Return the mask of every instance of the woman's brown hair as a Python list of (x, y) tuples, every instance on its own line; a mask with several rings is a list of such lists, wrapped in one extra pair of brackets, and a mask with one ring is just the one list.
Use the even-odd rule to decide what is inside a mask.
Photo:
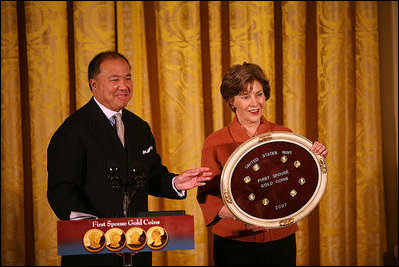
[(244, 62), (242, 65), (238, 64), (233, 66), (224, 74), (222, 83), (220, 87), (220, 92), (223, 98), (227, 103), (231, 109), (235, 112), (235, 111), (229, 102), (229, 99), (237, 95), (246, 90), (248, 84), (253, 83), (256, 79), (262, 86), (266, 101), (270, 98), (270, 86), (269, 81), (266, 76), (263, 70), (256, 64)]

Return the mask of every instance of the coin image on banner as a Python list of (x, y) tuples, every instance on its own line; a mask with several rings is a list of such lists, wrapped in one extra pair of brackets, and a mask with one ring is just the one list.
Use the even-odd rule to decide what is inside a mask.
[(89, 229), (85, 234), (83, 238), (83, 244), (86, 249), (90, 252), (98, 252), (102, 250), (104, 248), (105, 244), (105, 237), (103, 231), (102, 231), (98, 229)]
[(126, 239), (125, 234), (122, 229), (116, 228), (111, 228), (105, 233), (106, 245), (107, 249), (114, 252), (119, 251), (124, 247), (126, 243)]
[(318, 204), (325, 190), (327, 182), (327, 170), (326, 163), (323, 157), (314, 153), (311, 149), (313, 143), (305, 137), (289, 132), (270, 132), (252, 138), (242, 144), (231, 154), (224, 167), (221, 175), (220, 188), (223, 202), (236, 218), (245, 223), (268, 228), (280, 228), (297, 222), (307, 216)]
[(138, 227), (132, 227), (134, 228), (130, 228), (126, 233), (126, 246), (130, 249), (134, 251), (136, 251), (142, 249), (146, 244), (146, 233), (142, 228)]
[(162, 227), (158, 226), (154, 226), (147, 230), (147, 244), (150, 248), (155, 250), (162, 249), (167, 244), (168, 240), (168, 235), (166, 230)]

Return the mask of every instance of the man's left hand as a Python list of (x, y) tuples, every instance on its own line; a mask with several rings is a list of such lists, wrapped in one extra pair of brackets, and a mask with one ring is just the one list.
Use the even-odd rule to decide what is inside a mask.
[(205, 181), (209, 181), (211, 179), (212, 173), (208, 167), (202, 167), (198, 168), (187, 170), (182, 173), (175, 178), (175, 186), (177, 190), (188, 190), (198, 186), (202, 186), (206, 184)]

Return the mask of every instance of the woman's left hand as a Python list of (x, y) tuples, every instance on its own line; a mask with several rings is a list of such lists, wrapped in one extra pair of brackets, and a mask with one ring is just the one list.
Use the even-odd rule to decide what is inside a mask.
[(322, 157), (326, 158), (328, 154), (328, 152), (326, 148), (323, 144), (318, 142), (319, 141), (315, 141), (312, 146), (311, 149), (314, 152), (319, 155), (324, 156)]

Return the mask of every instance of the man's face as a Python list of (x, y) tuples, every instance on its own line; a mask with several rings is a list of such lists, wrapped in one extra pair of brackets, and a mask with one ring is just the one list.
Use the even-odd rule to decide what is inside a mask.
[(100, 66), (100, 73), (90, 80), (93, 95), (104, 106), (114, 111), (118, 111), (126, 107), (132, 96), (132, 84), (130, 68), (126, 61), (122, 58), (118, 57), (119, 58), (108, 58), (103, 61)]

